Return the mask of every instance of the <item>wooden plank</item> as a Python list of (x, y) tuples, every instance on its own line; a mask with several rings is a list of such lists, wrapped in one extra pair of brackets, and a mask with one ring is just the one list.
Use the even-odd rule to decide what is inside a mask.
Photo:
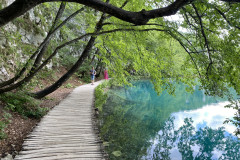
[(31, 134), (29, 134), (23, 145), (23, 150), (14, 158), (17, 160), (58, 160), (62, 159), (67, 160), (67, 159), (90, 160), (104, 160), (100, 145), (100, 141), (95, 133), (96, 133), (95, 127), (92, 122), (94, 118), (92, 113), (93, 109), (94, 88), (101, 82), (98, 82), (93, 85), (84, 85), (74, 89), (72, 93), (57, 106), (50, 111), (41, 121), (38, 126), (36, 126)]

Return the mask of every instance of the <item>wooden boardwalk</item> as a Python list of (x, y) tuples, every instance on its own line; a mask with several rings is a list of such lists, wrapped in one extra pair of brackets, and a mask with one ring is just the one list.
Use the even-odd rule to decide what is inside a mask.
[(97, 82), (93, 85), (89, 84), (81, 86), (73, 90), (73, 92), (57, 106), (56, 106), (45, 116), (43, 118), (39, 124), (28, 137), (24, 142), (23, 146), (23, 150), (14, 158), (17, 160), (69, 160), (100, 160), (104, 159), (101, 149), (99, 141), (95, 132), (93, 121), (93, 110), (94, 88), (101, 82)]

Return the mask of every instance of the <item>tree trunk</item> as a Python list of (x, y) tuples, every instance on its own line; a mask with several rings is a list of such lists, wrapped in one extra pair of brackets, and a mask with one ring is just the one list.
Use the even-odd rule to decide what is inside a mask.
[(1, 27), (11, 21), (27, 12), (29, 10), (33, 8), (44, 1), (40, 0), (15, 0), (12, 4), (5, 8), (1, 10), (0, 11), (0, 27)]
[(94, 54), (92, 58), (91, 59), (90, 65), (93, 65), (94, 60), (97, 54), (99, 53), (99, 50), (98, 47)]
[(30, 72), (34, 72), (35, 69), (39, 66), (46, 51), (49, 45), (51, 39), (54, 33), (56, 33), (56, 31), (60, 29), (59, 27), (55, 27), (58, 22), (60, 19), (61, 18), (66, 6), (66, 3), (62, 2), (60, 6), (54, 21), (51, 27), (49, 32), (48, 33), (46, 38), (46, 42), (42, 49), (41, 50), (36, 58), (36, 59), (32, 67)]
[[(10, 86), (3, 88), (0, 89), (0, 94), (10, 91), (19, 87), (28, 82), (34, 77), (36, 73), (42, 69), (53, 57), (57, 54), (58, 50), (66, 46), (79, 40), (85, 36), (86, 36), (85, 34), (84, 36), (80, 36), (80, 37), (65, 43), (57, 47), (53, 53), (38, 67), (36, 68), (32, 68), (31, 72), (29, 72), (27, 76), (25, 78), (18, 82)], [(67, 19), (66, 19), (57, 27), (50, 33), (54, 33), (66, 23), (72, 18), (78, 14), (79, 12), (83, 11), (83, 8), (70, 15)], [(45, 41), (44, 45), (47, 44), (47, 41)]]
[(96, 77), (99, 77), (101, 73), (102, 69), (102, 59), (99, 59), (97, 64), (96, 69), (97, 72)]
[(96, 77), (100, 77), (101, 74), (103, 69), (103, 65), (100, 65), (100, 68), (97, 75), (96, 76)]
[(48, 46), (49, 42), (53, 35), (59, 28), (54, 30), (55, 26), (61, 17), (63, 12), (64, 12), (66, 4), (62, 2), (60, 7), (58, 11), (54, 21), (51, 27), (51, 28), (48, 33), (46, 38), (44, 40), (40, 45), (38, 48), (28, 60), (24, 66), (21, 70), (21, 71), (17, 73), (14, 77), (8, 80), (1, 83), (0, 84), (0, 88), (2, 88), (15, 82), (22, 76), (27, 69), (28, 66), (31, 61), (33, 61), (34, 57), (37, 55), (38, 55), (32, 68), (30, 72), (33, 72), (39, 65), (46, 50)]
[[(91, 36), (91, 37), (82, 54), (78, 60), (67, 73), (64, 74), (60, 79), (50, 86), (38, 92), (34, 93), (33, 94), (34, 97), (39, 99), (42, 98), (58, 89), (61, 85), (69, 79), (82, 64), (84, 61), (88, 56), (91, 50), (94, 45), (94, 43), (97, 37), (95, 36)], [(103, 14), (100, 19), (96, 26), (96, 33), (100, 31), (102, 29), (104, 18), (105, 20), (105, 15)]]

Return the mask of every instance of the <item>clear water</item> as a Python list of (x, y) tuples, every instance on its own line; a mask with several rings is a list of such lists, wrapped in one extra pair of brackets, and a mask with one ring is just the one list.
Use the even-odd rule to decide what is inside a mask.
[(233, 134), (235, 126), (223, 123), (226, 118), (231, 118), (234, 114), (234, 110), (223, 107), (229, 102), (223, 99), (207, 96), (201, 91), (196, 88), (193, 94), (187, 93), (183, 84), (176, 87), (176, 95), (172, 96), (165, 92), (160, 96), (154, 91), (153, 86), (149, 81), (139, 81), (134, 83), (134, 87), (112, 89), (107, 102), (103, 109), (101, 117), (101, 136), (104, 140), (105, 148), (109, 155), (110, 159), (127, 159), (132, 160), (136, 159), (179, 160), (183, 159), (186, 160), (203, 160), (207, 159), (211, 160), (220, 159), (240, 159), (240, 141)]

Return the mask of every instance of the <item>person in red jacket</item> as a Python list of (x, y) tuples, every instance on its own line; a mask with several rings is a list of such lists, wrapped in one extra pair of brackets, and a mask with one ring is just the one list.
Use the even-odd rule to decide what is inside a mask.
[(108, 80), (108, 72), (106, 68), (104, 71), (104, 79), (107, 80)]

